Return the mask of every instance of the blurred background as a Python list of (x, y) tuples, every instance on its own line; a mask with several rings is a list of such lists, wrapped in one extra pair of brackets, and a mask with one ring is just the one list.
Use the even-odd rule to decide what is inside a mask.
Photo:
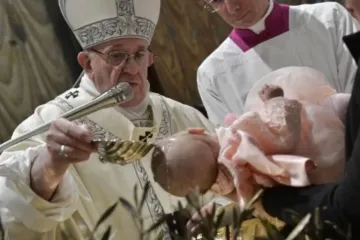
[[(34, 111), (35, 107), (48, 101), (72, 86), (77, 79), (82, 70), (77, 61), (77, 54), (81, 49), (61, 15), (56, 0), (0, 0), (0, 143), (9, 139), (15, 127)], [(197, 92), (196, 79), (196, 71), (201, 62), (225, 39), (231, 30), (217, 15), (204, 10), (202, 5), (198, 1), (186, 0), (162, 0), (162, 6), (159, 23), (151, 47), (156, 57), (154, 65), (149, 68), (149, 78), (152, 90), (171, 98), (196, 107), (202, 111), (201, 101)], [(282, 3), (293, 4), (325, 2), (313, 0), (281, 0)]]

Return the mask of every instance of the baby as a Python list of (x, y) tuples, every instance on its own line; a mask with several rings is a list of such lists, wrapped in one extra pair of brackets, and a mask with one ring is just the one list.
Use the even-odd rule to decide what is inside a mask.
[(203, 129), (191, 129), (174, 135), (157, 143), (157, 147), (153, 154), (151, 166), (155, 180), (163, 188), (171, 194), (178, 196), (184, 196), (196, 187), (203, 193), (211, 190), (218, 194), (229, 197), (243, 204), (251, 198), (258, 186), (272, 187), (276, 184), (282, 184), (294, 186), (303, 186), (337, 181), (343, 174), (345, 162), (344, 146), (344, 126), (342, 121), (349, 97), (348, 94), (338, 94), (327, 84), (323, 75), (311, 68), (297, 67), (288, 67), (274, 72), (262, 78), (249, 94), (246, 103), (247, 112), (239, 117), (232, 115), (228, 115), (225, 120), (225, 127), (216, 128), (216, 134), (205, 133)]

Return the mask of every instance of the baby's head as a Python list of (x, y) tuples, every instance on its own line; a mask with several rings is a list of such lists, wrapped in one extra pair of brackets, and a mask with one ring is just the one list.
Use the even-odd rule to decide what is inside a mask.
[(215, 182), (218, 170), (217, 165), (217, 159), (219, 151), (219, 145), (215, 136), (205, 133), (204, 130), (196, 130), (196, 129), (179, 133), (158, 142), (152, 157), (151, 168), (154, 175), (154, 180), (166, 191), (173, 195), (182, 197), (185, 196), (197, 188), (203, 193), (207, 192)]

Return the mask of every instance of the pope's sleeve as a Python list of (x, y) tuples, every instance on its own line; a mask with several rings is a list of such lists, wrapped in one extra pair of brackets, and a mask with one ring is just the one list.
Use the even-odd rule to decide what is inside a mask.
[(335, 52), (336, 56), (337, 67), (339, 85), (342, 92), (350, 93), (352, 89), (354, 79), (357, 69), (357, 65), (345, 44), (342, 40), (344, 36), (354, 33), (360, 30), (360, 26), (358, 22), (352, 17), (344, 7), (339, 4), (333, 3), (336, 5), (335, 18), (334, 40), (336, 44)]
[(208, 77), (204, 70), (200, 67), (197, 72), (197, 84), (200, 97), (207, 112), (209, 119), (215, 124), (219, 125), (223, 125), (224, 117), (225, 119), (226, 114), (230, 113), (225, 103), (223, 102), (222, 98), (215, 87), (213, 86), (212, 79)]
[[(30, 170), (33, 163), (45, 146), (44, 133), (35, 137), (17, 144), (3, 152), (0, 157), (0, 189), (1, 215), (5, 230), (9, 232), (9, 236), (14, 236), (28, 232), (30, 235), (36, 233), (44, 233), (54, 229), (57, 225), (70, 217), (74, 212), (78, 197), (78, 190), (75, 182), (68, 170), (58, 187), (54, 196), (51, 202), (45, 200), (35, 194), (30, 187)], [(12, 138), (16, 137), (35, 128), (39, 125), (54, 119), (63, 113), (62, 109), (53, 104), (48, 103), (37, 108), (33, 115), (20, 124), (14, 131)]]

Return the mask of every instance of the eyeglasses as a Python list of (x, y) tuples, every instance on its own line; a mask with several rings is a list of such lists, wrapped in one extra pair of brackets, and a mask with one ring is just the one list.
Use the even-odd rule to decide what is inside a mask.
[(141, 65), (145, 62), (146, 58), (146, 54), (149, 50), (144, 50), (137, 52), (134, 54), (129, 54), (125, 52), (119, 51), (113, 51), (109, 53), (105, 53), (98, 51), (94, 49), (89, 50), (97, 54), (106, 61), (109, 65), (116, 66), (117, 66), (130, 59), (131, 58), (133, 58), (136, 63), (140, 66)]
[(214, 13), (218, 11), (219, 11), (219, 9), (223, 6), (224, 2), (224, 0), (207, 0), (205, 6), (204, 4), (204, 9), (212, 13)]

